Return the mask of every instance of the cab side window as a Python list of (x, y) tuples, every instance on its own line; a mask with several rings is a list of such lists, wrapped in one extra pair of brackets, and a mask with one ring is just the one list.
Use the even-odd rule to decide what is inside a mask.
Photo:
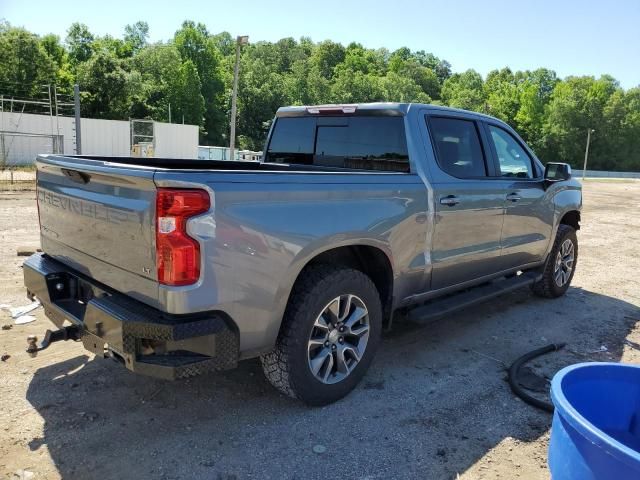
[(456, 118), (442, 117), (428, 117), (428, 123), (435, 150), (437, 162), (440, 168), (448, 174), (458, 178), (469, 178), (486, 177), (487, 173), (484, 154), (480, 141), (478, 130), (475, 121)]
[(533, 164), (530, 156), (513, 136), (504, 129), (491, 125), (489, 127), (490, 136), (495, 148), (499, 164), (499, 174), (503, 177), (530, 178), (534, 178)]

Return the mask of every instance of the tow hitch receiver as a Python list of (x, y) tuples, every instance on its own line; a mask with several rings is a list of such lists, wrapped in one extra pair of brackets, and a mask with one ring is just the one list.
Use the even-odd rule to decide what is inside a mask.
[(78, 340), (81, 338), (80, 329), (74, 325), (70, 325), (54, 331), (47, 330), (44, 338), (40, 345), (37, 344), (38, 340), (37, 336), (33, 335), (28, 335), (27, 342), (28, 346), (26, 351), (33, 357), (37, 356), (37, 352), (46, 349), (54, 342), (70, 340)]

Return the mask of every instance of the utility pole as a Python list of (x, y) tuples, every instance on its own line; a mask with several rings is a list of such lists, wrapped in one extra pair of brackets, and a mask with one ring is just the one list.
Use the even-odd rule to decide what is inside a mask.
[(169, 123), (171, 123), (171, 106), (169, 102), (168, 107), (168, 113)]
[(74, 107), (75, 113), (76, 147), (76, 154), (82, 154), (81, 139), (81, 127), (80, 104), (79, 85), (75, 83), (74, 88)]
[(51, 91), (51, 84), (48, 84), (48, 93), (49, 109), (50, 119), (51, 129), (51, 133), (52, 137), (54, 135), (53, 120), (52, 98)]
[(55, 105), (56, 127), (56, 137), (55, 144), (56, 148), (54, 153), (58, 154), (63, 153), (60, 143), (60, 136), (59, 117), (58, 106), (57, 87), (54, 83), (54, 97)]
[(584, 163), (583, 169), (582, 180), (584, 183), (586, 173), (588, 158), (589, 150), (591, 135), (596, 130), (589, 128), (588, 129), (587, 141), (586, 145)]
[(235, 142), (236, 114), (237, 114), (237, 100), (238, 78), (239, 74), (240, 52), (241, 46), (248, 43), (248, 36), (238, 36), (236, 43), (236, 54), (234, 70), (232, 97), (230, 129), (230, 160), (234, 160)]
[(4, 95), (0, 95), (0, 155), (1, 153), (0, 160), (0, 169), (4, 169), (6, 166), (5, 141), (4, 128)]

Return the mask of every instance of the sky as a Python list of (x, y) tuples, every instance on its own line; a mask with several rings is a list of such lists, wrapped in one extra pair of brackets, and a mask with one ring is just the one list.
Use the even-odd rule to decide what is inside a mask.
[(148, 21), (151, 41), (165, 41), (171, 38), (184, 19), (204, 23), (212, 34), (227, 30), (233, 35), (250, 35), (250, 41), (275, 41), (284, 37), (310, 37), (315, 41), (329, 39), (346, 44), (355, 41), (369, 48), (384, 47), (391, 50), (406, 46), (414, 50), (425, 50), (449, 61), (456, 73), (472, 68), (485, 75), (491, 70), (508, 66), (514, 71), (544, 67), (554, 69), (559, 76), (609, 74), (619, 80), (622, 87), (629, 88), (640, 85), (640, 0), (446, 0), (442, 1), (422, 0), (318, 0), (260, 0), (203, 1), (189, 0), (170, 1), (124, 0), (94, 1), (48, 0), (0, 0), (0, 16), (15, 26), (22, 26), (37, 34), (55, 33), (64, 39), (68, 26), (75, 21), (86, 23), (95, 34), (121, 36), (125, 25), (140, 20)]

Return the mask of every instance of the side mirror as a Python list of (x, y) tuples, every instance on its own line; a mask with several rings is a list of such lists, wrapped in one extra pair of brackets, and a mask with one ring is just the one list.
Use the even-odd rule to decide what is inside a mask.
[(544, 179), (549, 182), (554, 182), (568, 180), (571, 178), (571, 168), (569, 164), (565, 163), (557, 163), (551, 162), (546, 164), (545, 170)]

